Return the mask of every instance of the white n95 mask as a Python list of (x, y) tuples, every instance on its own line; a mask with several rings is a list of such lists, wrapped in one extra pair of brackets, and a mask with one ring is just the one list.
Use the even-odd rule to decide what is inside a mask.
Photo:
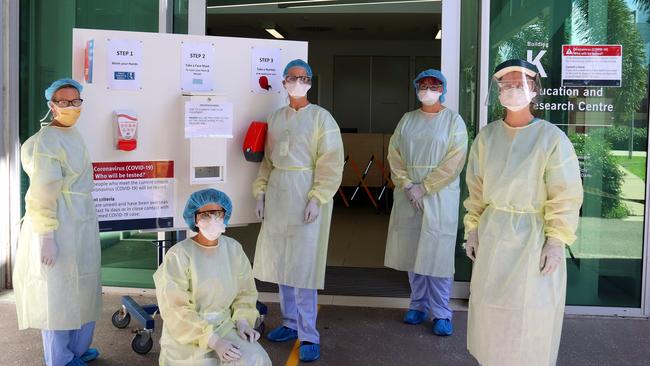
[(197, 221), (197, 226), (200, 230), (200, 232), (207, 240), (213, 241), (219, 238), (225, 231), (226, 227), (222, 219), (216, 219), (212, 218), (210, 219), (205, 219)]
[(418, 94), (418, 98), (423, 105), (430, 106), (436, 104), (439, 100), (439, 99), (442, 94), (442, 93), (436, 91), (432, 91), (427, 89), (426, 90), (422, 90), (418, 91), (417, 96)]
[(298, 98), (306, 96), (307, 93), (311, 86), (310, 84), (304, 84), (300, 82), (286, 82), (285, 87), (288, 93), (291, 97)]
[(514, 112), (519, 111), (529, 106), (529, 105), (532, 100), (537, 94), (528, 90), (527, 88), (511, 88), (513, 89), (504, 90), (499, 93), (499, 100), (503, 107)]

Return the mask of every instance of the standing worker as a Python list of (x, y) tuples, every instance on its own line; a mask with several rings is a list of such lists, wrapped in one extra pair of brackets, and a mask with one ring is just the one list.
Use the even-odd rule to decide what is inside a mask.
[(309, 103), (306, 94), (311, 86), (312, 70), (304, 60), (293, 60), (285, 67), (283, 84), (289, 95), (289, 104), (272, 113), (268, 120), (269, 125), (264, 158), (253, 186), (253, 193), (257, 200), (256, 209), (257, 217), (263, 220), (258, 240), (253, 269), (255, 277), (260, 280), (278, 284), (284, 324), (268, 333), (267, 338), (272, 341), (282, 342), (298, 338), (300, 342), (300, 360), (304, 362), (314, 361), (320, 357), (319, 333), (316, 328), (317, 308), (317, 289), (323, 289), (329, 233), (333, 204), (333, 197), (341, 183), (343, 166), (343, 146), (339, 127), (329, 112), (318, 106)]
[(28, 139), (21, 148), (22, 167), (30, 178), (30, 185), (25, 197), (25, 213), (16, 258), (16, 266), (13, 275), (19, 329), (33, 328), (42, 329), (45, 362), (48, 366), (81, 365), (98, 357), (98, 350), (89, 347), (92, 341), (96, 320), (101, 316), (101, 282), (100, 278), (101, 252), (98, 223), (92, 194), (93, 184), (93, 169), (84, 141), (74, 126), (81, 112), (82, 101), (80, 94), (83, 87), (73, 79), (61, 79), (54, 82), (44, 92), (54, 119)]
[(470, 287), (467, 348), (482, 366), (551, 366), (556, 364), (564, 312), (566, 288), (566, 267), (564, 246), (574, 242), (583, 196), (579, 165), (573, 146), (563, 131), (547, 121), (534, 117), (531, 111), (533, 101), (541, 90), (536, 66), (523, 60), (514, 59), (496, 66), (491, 89), (491, 99), (498, 100), (506, 109), (505, 118), (492, 122), (482, 129), (471, 147), (466, 176), (469, 196), (465, 202), (467, 213), (464, 219), (467, 238), (466, 249), (468, 256), (474, 263)]
[(418, 324), (433, 316), (433, 333), (440, 336), (452, 335), (452, 311), (449, 305), (454, 273), (454, 251), (456, 243), (460, 194), (459, 177), (464, 165), (467, 152), (467, 133), (465, 123), (459, 114), (443, 106), (446, 92), (446, 79), (440, 71), (429, 69), (420, 73), (413, 82), (418, 98), (422, 104), (421, 108), (404, 114), (390, 140), (388, 156), (393, 181), (396, 186), (388, 233), (385, 261), (387, 267), (408, 272), (411, 289), (411, 303), (403, 321), (408, 324)]

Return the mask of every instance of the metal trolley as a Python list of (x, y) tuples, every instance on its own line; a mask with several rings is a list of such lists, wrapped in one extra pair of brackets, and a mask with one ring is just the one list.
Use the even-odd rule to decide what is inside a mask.
[[(131, 342), (131, 347), (136, 353), (144, 355), (151, 351), (153, 344), (153, 332), (155, 328), (155, 317), (160, 313), (157, 304), (140, 305), (130, 296), (122, 296), (121, 300), (122, 304), (120, 308), (112, 315), (111, 322), (117, 328), (122, 329), (127, 327), (133, 318), (139, 326), (133, 331), (134, 335)], [(157, 247), (158, 261), (158, 265), (161, 265), (164, 254), (176, 241), (171, 240), (155, 240), (151, 242)], [(267, 306), (258, 301), (256, 306), (261, 316), (256, 321), (254, 328), (263, 335), (265, 331), (264, 319), (268, 311)]]

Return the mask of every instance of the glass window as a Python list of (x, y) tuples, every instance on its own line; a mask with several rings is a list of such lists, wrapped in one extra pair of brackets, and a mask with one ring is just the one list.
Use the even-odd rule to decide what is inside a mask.
[[(46, 114), (48, 108), (42, 92), (53, 80), (71, 75), (72, 28), (86, 28), (154, 32), (158, 32), (158, 0), (62, 0), (58, 1), (44, 0), (20, 1), (20, 139), (22, 143), (40, 128), (39, 120)], [(150, 241), (156, 239), (155, 235), (131, 233), (101, 233), (102, 251), (102, 276), (104, 285), (132, 287), (153, 287), (152, 274), (157, 266), (156, 248)], [(23, 198), (30, 181), (23, 172), (21, 178), (21, 193)]]
[[(542, 84), (541, 101), (536, 106), (537, 115), (555, 124), (565, 132), (573, 143), (580, 160), (585, 193), (578, 232), (578, 239), (567, 252), (568, 283), (566, 304), (590, 306), (641, 307), (642, 255), (645, 202), (648, 125), (647, 85), (648, 59), (650, 40), (648, 6), (644, 2), (629, 0), (551, 0), (542, 2), (530, 0), (502, 1), (491, 1), (490, 48), (490, 69), (502, 61), (513, 58), (523, 58), (535, 63), (540, 70)], [(562, 87), (562, 45), (623, 45), (622, 87)], [(490, 106), (490, 120), (498, 119), (504, 114), (499, 106)]]

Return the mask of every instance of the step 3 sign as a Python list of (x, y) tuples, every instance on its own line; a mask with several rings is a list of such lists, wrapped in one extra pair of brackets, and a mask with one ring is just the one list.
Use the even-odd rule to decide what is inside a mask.
[(93, 196), (99, 222), (99, 227), (101, 232), (112, 231), (141, 230), (173, 227), (175, 195), (174, 161), (142, 161), (138, 162), (93, 162), (94, 180), (95, 186), (93, 192)]
[(562, 45), (562, 87), (621, 87), (622, 71), (622, 45)]

